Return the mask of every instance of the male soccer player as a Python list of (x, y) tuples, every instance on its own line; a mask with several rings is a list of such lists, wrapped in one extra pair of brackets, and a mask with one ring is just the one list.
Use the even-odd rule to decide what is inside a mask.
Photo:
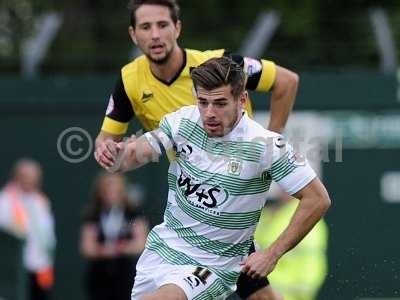
[[(168, 175), (169, 191), (163, 223), (153, 228), (148, 237), (146, 248), (138, 262), (135, 283), (131, 299), (172, 299), (176, 300), (205, 299), (223, 299), (235, 290), (236, 281), (241, 271), (253, 278), (261, 278), (271, 272), (281, 256), (295, 246), (312, 228), (330, 206), (330, 200), (326, 190), (306, 161), (299, 155), (293, 152), (292, 147), (284, 142), (279, 134), (267, 130), (251, 119), (243, 109), (247, 98), (245, 87), (245, 74), (240, 66), (227, 57), (211, 58), (191, 72), (198, 102), (197, 106), (187, 106), (165, 116), (160, 123), (160, 127), (129, 143), (109, 143), (112, 155), (110, 162), (103, 162), (107, 170), (118, 165), (121, 172), (137, 168), (172, 148), (176, 149), (176, 160), (171, 161)], [(301, 200), (288, 226), (268, 249), (247, 255), (270, 184), (273, 179), (282, 189)]]
[[(179, 8), (175, 0), (132, 0), (129, 4), (131, 19), (129, 33), (133, 41), (145, 54), (123, 67), (113, 93), (110, 98), (108, 107), (101, 131), (96, 140), (96, 147), (95, 156), (101, 165), (103, 161), (109, 161), (111, 154), (106, 143), (106, 139), (120, 140), (127, 130), (129, 121), (135, 116), (146, 130), (152, 130), (158, 127), (159, 122), (165, 114), (175, 111), (185, 105), (195, 104), (195, 98), (193, 94), (193, 84), (189, 74), (191, 67), (195, 67), (211, 57), (229, 56), (242, 66), (247, 75), (246, 89), (266, 92), (271, 90), (271, 118), (268, 128), (273, 131), (281, 132), (285, 125), (296, 95), (298, 83), (298, 75), (267, 60), (257, 60), (229, 53), (223, 50), (201, 51), (180, 48), (177, 43), (181, 28), (181, 23), (179, 19)], [(241, 275), (238, 287), (238, 292), (243, 299), (254, 294), (254, 299), (275, 300), (279, 299), (273, 292), (265, 280), (253, 280)], [(247, 111), (251, 113), (250, 102), (247, 102)]]

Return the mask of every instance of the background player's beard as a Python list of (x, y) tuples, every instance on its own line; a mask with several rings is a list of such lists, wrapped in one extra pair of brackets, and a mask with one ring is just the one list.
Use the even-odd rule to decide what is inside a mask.
[(167, 52), (165, 56), (161, 58), (157, 59), (152, 58), (150, 55), (146, 55), (149, 60), (154, 63), (158, 65), (163, 65), (167, 63), (170, 58), (172, 53), (174, 49), (173, 48), (168, 52)]

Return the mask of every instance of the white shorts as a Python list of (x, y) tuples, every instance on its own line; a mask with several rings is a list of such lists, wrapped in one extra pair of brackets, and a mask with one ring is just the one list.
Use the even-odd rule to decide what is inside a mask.
[(202, 300), (225, 299), (230, 293), (223, 284), (221, 278), (216, 275), (205, 268), (191, 265), (173, 265), (167, 262), (154, 252), (146, 248), (138, 260), (136, 267), (136, 275), (131, 297), (132, 300), (138, 300), (146, 294), (153, 292), (162, 286), (168, 284), (174, 284), (180, 287), (186, 295), (188, 300), (197, 299)]

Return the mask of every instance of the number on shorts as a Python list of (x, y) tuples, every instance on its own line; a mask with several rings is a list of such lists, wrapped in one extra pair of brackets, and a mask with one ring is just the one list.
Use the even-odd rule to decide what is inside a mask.
[(208, 269), (201, 267), (197, 267), (193, 273), (196, 277), (200, 279), (200, 280), (205, 286), (207, 278), (211, 275), (211, 273)]

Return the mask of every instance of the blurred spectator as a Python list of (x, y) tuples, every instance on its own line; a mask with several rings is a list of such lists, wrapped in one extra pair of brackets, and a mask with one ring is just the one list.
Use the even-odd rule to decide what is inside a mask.
[[(307, 236), (293, 249), (281, 258), (273, 272), (267, 276), (276, 290), (282, 294), (285, 300), (313, 300), (317, 299), (318, 293), (327, 275), (327, 255), (328, 229), (325, 222), (322, 218)], [(268, 205), (263, 209), (255, 235), (255, 239), (258, 245), (263, 249), (269, 246), (287, 226), (298, 204), (298, 200), (280, 191), (275, 191), (275, 195), (271, 200), (272, 203)]]
[(36, 300), (49, 299), (50, 291), (54, 281), (53, 264), (53, 259), (56, 241), (55, 242), (54, 223), (49, 201), (45, 194), (41, 191), (42, 171), (39, 163), (30, 159), (20, 159), (14, 166), (11, 180), (4, 187), (0, 193), (0, 226), (11, 233), (17, 236), (25, 239), (23, 255), (24, 266), (28, 272), (29, 280), (29, 299)]
[(125, 179), (122, 175), (101, 173), (95, 182), (94, 196), (85, 214), (84, 223), (81, 230), (81, 251), (83, 255), (89, 261), (87, 272), (87, 288), (89, 299), (104, 300), (130, 300), (132, 287), (134, 282), (136, 263), (144, 248), (148, 230), (146, 220), (139, 213), (137, 207), (133, 207), (128, 201), (127, 184)]

